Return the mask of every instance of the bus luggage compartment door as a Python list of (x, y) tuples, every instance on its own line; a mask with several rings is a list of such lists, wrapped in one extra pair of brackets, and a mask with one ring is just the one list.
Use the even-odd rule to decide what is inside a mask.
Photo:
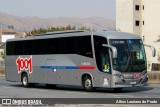
[(56, 59), (46, 59), (46, 66), (43, 66), (47, 69), (44, 69), (45, 71), (44, 70), (45, 74), (45, 78), (44, 76), (45, 80), (45, 83), (48, 84), (57, 84), (57, 74), (56, 63)]

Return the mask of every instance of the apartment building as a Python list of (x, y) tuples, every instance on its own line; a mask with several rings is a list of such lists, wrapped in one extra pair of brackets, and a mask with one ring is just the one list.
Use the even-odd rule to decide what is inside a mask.
[(150, 49), (146, 47), (146, 51), (148, 63), (148, 70), (152, 70), (152, 65), (155, 64), (160, 64), (160, 43), (155, 42), (159, 39), (160, 33), (160, 0), (116, 0), (116, 29), (120, 31), (128, 32), (132, 33), (137, 34), (141, 37), (145, 44), (151, 45), (155, 47), (157, 52), (156, 53), (156, 58), (155, 56), (153, 59), (152, 54)]

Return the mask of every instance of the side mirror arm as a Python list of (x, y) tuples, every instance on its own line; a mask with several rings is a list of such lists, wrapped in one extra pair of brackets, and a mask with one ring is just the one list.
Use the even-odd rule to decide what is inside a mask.
[(104, 44), (102, 44), (103, 47), (107, 47), (111, 49), (112, 51), (113, 56), (112, 54), (113, 58), (117, 58), (117, 48), (113, 46)]
[(152, 53), (152, 57), (155, 57), (156, 55), (156, 49), (152, 46), (145, 44), (144, 45), (144, 46), (149, 47), (151, 49)]

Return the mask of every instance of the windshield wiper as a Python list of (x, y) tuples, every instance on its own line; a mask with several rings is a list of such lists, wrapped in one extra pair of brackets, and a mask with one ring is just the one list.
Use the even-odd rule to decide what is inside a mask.
[(127, 62), (125, 66), (124, 72), (126, 72), (129, 66), (129, 63), (132, 61), (130, 61), (132, 56), (131, 52), (129, 56), (129, 52), (127, 52), (129, 57), (128, 58)]

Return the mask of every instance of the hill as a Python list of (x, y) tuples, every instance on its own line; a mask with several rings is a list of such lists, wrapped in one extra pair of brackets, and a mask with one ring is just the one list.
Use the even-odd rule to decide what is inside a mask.
[(106, 29), (115, 28), (115, 21), (110, 19), (99, 17), (82, 18), (70, 17), (62, 17), (46, 19), (41, 18), (37, 17), (31, 17), (27, 16), (25, 17), (10, 15), (5, 13), (1, 13), (0, 11), (0, 24), (3, 24), (7, 26), (14, 26), (15, 29), (19, 31), (30, 31), (34, 29), (43, 28), (52, 27), (61, 26), (65, 26), (69, 25), (78, 27), (83, 26), (85, 26), (91, 28), (102, 30)]

